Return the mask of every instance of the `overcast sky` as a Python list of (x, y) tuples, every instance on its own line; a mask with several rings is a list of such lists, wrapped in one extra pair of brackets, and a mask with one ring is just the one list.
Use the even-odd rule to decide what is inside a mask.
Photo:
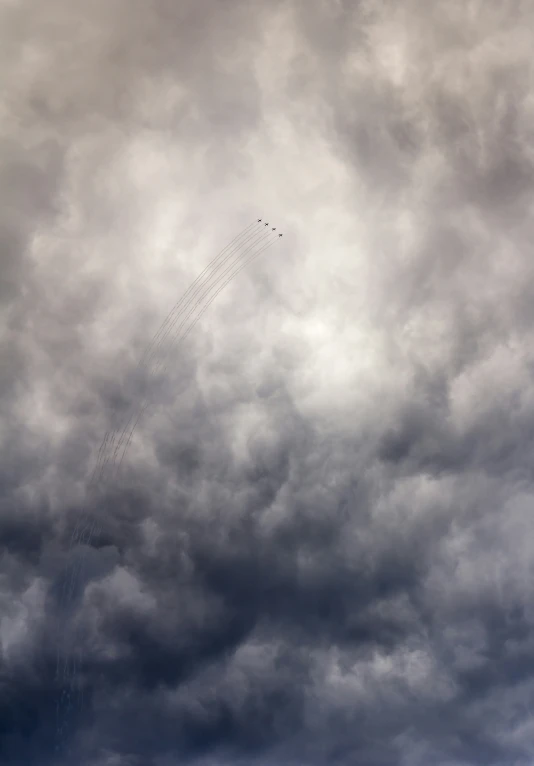
[[(534, 89), (534, 5), (526, 0), (265, 0), (0, 0), (0, 332), (0, 763), (4, 766), (525, 766), (534, 760)], [(170, 309), (220, 249), (260, 216), (285, 234), (222, 290), (184, 342), (169, 349), (163, 371), (139, 379), (138, 360)], [(104, 434), (149, 392), (150, 403), (131, 441), (120, 477), (93, 492), (88, 484)], [(70, 544), (80, 516), (93, 532)]]

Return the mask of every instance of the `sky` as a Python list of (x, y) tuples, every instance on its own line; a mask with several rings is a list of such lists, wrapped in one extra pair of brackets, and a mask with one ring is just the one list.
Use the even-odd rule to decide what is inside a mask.
[[(0, 763), (4, 766), (523, 766), (534, 763), (534, 258), (534, 63), (534, 6), (525, 0), (268, 0), (259, 4), (240, 0), (0, 0), (0, 602)], [(160, 365), (142, 368), (143, 353), (172, 308), (220, 250), (259, 218), (284, 233), (225, 286), (182, 340), (170, 333)], [(147, 401), (117, 476), (91, 484), (103, 437)]]

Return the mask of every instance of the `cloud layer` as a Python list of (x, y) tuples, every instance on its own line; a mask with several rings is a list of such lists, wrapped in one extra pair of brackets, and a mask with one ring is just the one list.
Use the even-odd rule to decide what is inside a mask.
[[(534, 336), (532, 79), (533, 11), (528, 2), (267, 2), (92, 2), (53, 0), (39, 6), (22, 0), (2, 5), (1, 227), (0, 494), (0, 761), (7, 766), (131, 766), (189, 764), (464, 766), (531, 763), (534, 748), (533, 537)], [(91, 494), (88, 483), (104, 433), (143, 396), (136, 362), (167, 313), (214, 255), (256, 217), (266, 217), (285, 237), (235, 278), (216, 298), (184, 343), (170, 352), (124, 460), (122, 479)], [(69, 660), (73, 697), (58, 699), (57, 654)], [(99, 528), (90, 539), (69, 545), (82, 508)]]

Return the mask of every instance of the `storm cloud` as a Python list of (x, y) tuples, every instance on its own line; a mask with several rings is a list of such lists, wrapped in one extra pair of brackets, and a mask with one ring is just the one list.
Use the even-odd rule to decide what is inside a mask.
[[(534, 203), (533, 83), (534, 9), (526, 2), (268, 0), (264, 3), (204, 0), (6, 1), (1, 4), (0, 262), (0, 762), (8, 766), (149, 766), (198, 765), (527, 766), (534, 756), (534, 475)], [(153, 381), (139, 376), (138, 360), (170, 310), (217, 252), (260, 216), (285, 236), (227, 285)], [(150, 390), (151, 403), (133, 435), (119, 479), (90, 492), (89, 481), (103, 437)], [(65, 703), (56, 675), (59, 657), (68, 657), (72, 696)], [(70, 545), (82, 512), (95, 533)]]

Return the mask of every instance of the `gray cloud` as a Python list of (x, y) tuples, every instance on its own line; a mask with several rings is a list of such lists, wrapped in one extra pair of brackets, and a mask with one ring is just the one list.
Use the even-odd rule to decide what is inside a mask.
[[(528, 764), (532, 756), (532, 458), (532, 199), (531, 82), (532, 11), (526, 3), (267, 3), (91, 3), (54, 1), (35, 8), (22, 1), (1, 8), (3, 84), (0, 182), (4, 204), (0, 217), (2, 344), (0, 395), (2, 454), (0, 474), (0, 760), (9, 766), (78, 763), (93, 766), (270, 764)], [(218, 250), (257, 215), (273, 221), (286, 238), (230, 283), (152, 383), (135, 365), (166, 313)], [(91, 493), (87, 484), (103, 435), (149, 391), (153, 405), (141, 420), (118, 481)], [(70, 540), (83, 508), (98, 527), (92, 538), (71, 548)], [(73, 682), (71, 697), (58, 700), (57, 649)], [(55, 752), (58, 720), (65, 727), (61, 752)]]

